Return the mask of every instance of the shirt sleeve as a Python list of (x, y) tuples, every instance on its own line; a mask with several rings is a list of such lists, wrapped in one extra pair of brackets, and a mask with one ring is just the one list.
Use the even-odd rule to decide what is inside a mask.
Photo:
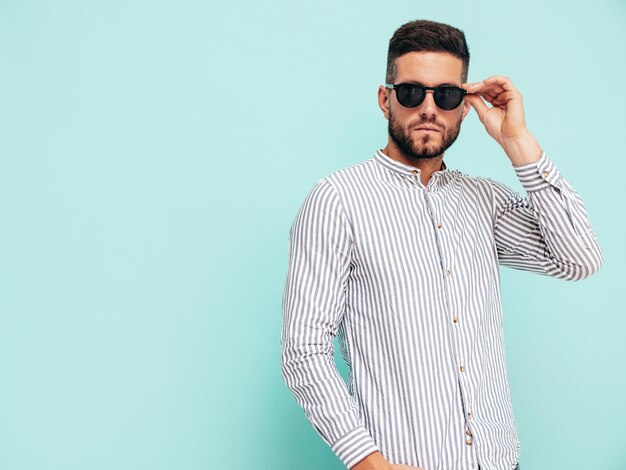
[(568, 280), (580, 280), (598, 271), (603, 263), (603, 256), (580, 196), (560, 174), (552, 161), (543, 152), (540, 161), (514, 168), (519, 179), (527, 193), (527, 197), (522, 197), (504, 185), (491, 180), (494, 200), (494, 235), (500, 264)]
[(338, 194), (328, 181), (322, 179), (309, 193), (298, 213), (290, 231), (289, 262), (283, 297), (282, 362), (283, 378), (311, 423), (323, 439), (349, 469), (378, 448), (360, 420), (356, 402), (350, 394), (335, 365), (333, 339), (336, 335), (345, 310), (345, 290), (350, 270), (352, 240), (348, 222), (342, 209)]

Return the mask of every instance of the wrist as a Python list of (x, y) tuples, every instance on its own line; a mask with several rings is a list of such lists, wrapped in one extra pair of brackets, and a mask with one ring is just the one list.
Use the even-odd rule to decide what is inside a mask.
[(377, 451), (369, 455), (352, 467), (351, 466), (351, 470), (391, 470), (391, 464), (385, 459), (381, 453)]
[(530, 132), (526, 131), (514, 138), (508, 139), (502, 143), (502, 147), (509, 158), (513, 166), (521, 166), (539, 161), (542, 154), (542, 150), (538, 142)]

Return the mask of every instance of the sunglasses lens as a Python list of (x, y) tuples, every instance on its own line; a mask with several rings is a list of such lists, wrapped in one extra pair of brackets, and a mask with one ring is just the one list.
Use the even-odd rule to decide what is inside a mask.
[(434, 98), (436, 105), (442, 109), (446, 110), (450, 110), (454, 109), (459, 106), (463, 98), (464, 94), (462, 89), (454, 87), (440, 87), (435, 91)]
[(397, 86), (396, 90), (398, 102), (403, 106), (411, 108), (419, 105), (423, 101), (425, 94), (424, 88), (417, 85), (400, 85), (402, 86)]

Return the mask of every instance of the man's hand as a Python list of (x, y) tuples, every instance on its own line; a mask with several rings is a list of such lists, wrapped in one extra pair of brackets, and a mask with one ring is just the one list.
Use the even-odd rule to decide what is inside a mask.
[[(542, 153), (541, 149), (538, 143), (526, 127), (522, 100), (522, 96), (507, 77), (494, 76), (480, 82), (463, 84), (462, 86), (468, 93), (465, 98), (476, 111), (480, 120), (485, 127), (489, 135), (501, 145), (514, 165), (518, 166), (538, 161)], [(485, 102), (490, 103), (490, 107)]]
[(392, 464), (387, 461), (380, 452), (374, 452), (358, 463), (354, 466), (353, 466), (351, 470), (423, 470), (422, 468), (401, 464)]

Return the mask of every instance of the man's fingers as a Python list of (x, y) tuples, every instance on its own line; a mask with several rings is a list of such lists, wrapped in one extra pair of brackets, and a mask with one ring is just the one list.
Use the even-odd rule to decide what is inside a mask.
[(481, 96), (474, 94), (469, 94), (465, 96), (465, 100), (469, 101), (471, 105), (476, 111), (481, 122), (484, 122), (484, 117), (490, 108), (486, 104)]
[(506, 92), (504, 92), (498, 95), (492, 100), (491, 99), (491, 104), (495, 106), (502, 106), (506, 104), (510, 101), (516, 98), (517, 96), (514, 92), (510, 91)]
[(471, 87), (471, 86), (466, 87), (466, 91), (471, 94), (466, 96), (479, 96), (493, 106), (502, 106), (514, 99), (522, 97), (515, 90), (506, 90), (499, 85), (488, 89), (484, 86)]
[(483, 86), (484, 88), (484, 83), (482, 82), (477, 82), (475, 83), (465, 83), (461, 85), (461, 87), (470, 93), (474, 93), (480, 91)]
[(469, 93), (479, 94), (486, 100), (490, 102), (502, 93), (518, 93), (517, 91), (508, 78), (505, 77), (495, 76), (480, 82), (463, 84), (462, 87), (464, 89)]
[(504, 76), (492, 76), (482, 81), (488, 86), (498, 86), (502, 87), (505, 91), (517, 91), (512, 82), (508, 77)]

